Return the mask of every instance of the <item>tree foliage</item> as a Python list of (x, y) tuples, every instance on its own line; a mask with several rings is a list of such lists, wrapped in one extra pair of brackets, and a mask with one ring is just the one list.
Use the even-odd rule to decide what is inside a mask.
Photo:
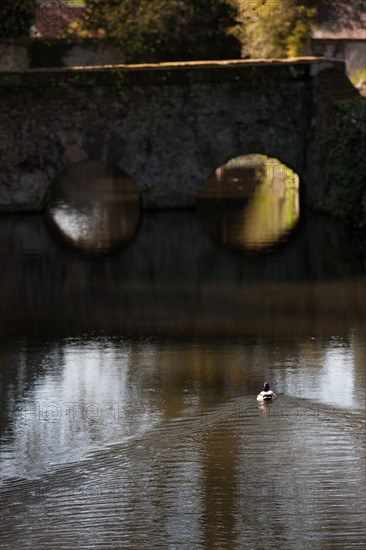
[(30, 28), (34, 20), (36, 12), (36, 0), (1, 0), (0, 5), (0, 38), (13, 38), (28, 37), (30, 33)]
[(122, 49), (126, 52), (128, 60), (156, 58), (156, 60), (185, 60), (236, 57), (240, 57), (240, 43), (230, 32), (235, 23), (236, 7), (231, 1), (221, 0), (86, 0), (86, 18), (81, 28), (77, 29), (80, 35), (111, 39), (120, 44)]
[(334, 215), (343, 219), (356, 228), (366, 230), (366, 158), (365, 154), (366, 140), (366, 99), (361, 96), (351, 101), (346, 102), (339, 107), (333, 126), (328, 135), (330, 152), (329, 159), (332, 182), (330, 194), (326, 208)]
[(318, 9), (329, 2), (329, 0), (277, 0), (254, 0), (250, 2), (246, 0), (239, 0), (239, 17), (240, 25), (237, 32), (242, 44), (242, 57), (261, 58), (280, 57), (289, 57), (303, 55), (309, 53), (309, 42), (311, 31), (315, 25)]

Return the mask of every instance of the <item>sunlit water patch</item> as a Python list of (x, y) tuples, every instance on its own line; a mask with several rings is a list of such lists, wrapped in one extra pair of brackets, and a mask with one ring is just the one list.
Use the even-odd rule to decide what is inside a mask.
[[(266, 407), (258, 413), (286, 417), (289, 411), (284, 408), (291, 399), (292, 412), (300, 420), (307, 406), (307, 414), (314, 419), (345, 411), (360, 411), (364, 409), (364, 366), (356, 348), (365, 349), (356, 333), (351, 342), (343, 341), (332, 343), (308, 341), (304, 338), (287, 344), (286, 350), (272, 342), (257, 342), (188, 343), (170, 343), (141, 341), (125, 341), (121, 338), (107, 339), (67, 340), (58, 344), (46, 345), (44, 349), (28, 346), (18, 349), (17, 353), (19, 365), (15, 383), (3, 389), (3, 428), (1, 437), (2, 449), (2, 478), (34, 478), (47, 472), (60, 464), (82, 460), (95, 450), (141, 438), (158, 427), (170, 422), (206, 413), (212, 409), (220, 410), (231, 399), (241, 397), (256, 407), (256, 392), (266, 378), (280, 397), (271, 409)], [(15, 356), (5, 351), (1, 356), (2, 368), (8, 369)], [(34, 371), (33, 377), (29, 378), (26, 371)]]
[[(30, 383), (19, 387), (19, 393), (3, 412), (9, 420), (2, 437), (2, 478), (17, 477), (34, 478), (60, 463), (77, 461), (86, 456), (88, 452), (102, 447), (111, 442), (122, 441), (138, 436), (159, 421), (161, 413), (150, 406), (153, 395), (137, 385), (131, 370), (136, 352), (128, 345), (121, 344), (116, 346), (105, 341), (89, 341), (83, 342), (66, 341), (60, 346), (56, 345), (44, 350), (35, 349), (31, 358), (26, 350), (18, 349), (20, 361), (30, 370), (32, 361), (38, 362), (43, 375), (34, 379)], [(13, 433), (18, 435), (10, 445)]]

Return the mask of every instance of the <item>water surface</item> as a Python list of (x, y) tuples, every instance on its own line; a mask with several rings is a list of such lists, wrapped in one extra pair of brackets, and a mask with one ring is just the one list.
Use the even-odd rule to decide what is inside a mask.
[[(358, 244), (339, 226), (318, 217), (306, 217), (292, 234), (259, 252), (214, 238), (202, 220), (202, 212), (144, 213), (139, 229), (130, 240), (98, 256), (65, 243), (42, 216), (3, 216), (0, 221), (2, 284), (0, 290), (1, 477), (2, 501), (0, 540), (3, 548), (77, 548), (258, 549), (269, 543), (276, 548), (363, 549), (365, 538), (365, 348), (366, 302), (365, 256)], [(266, 379), (280, 396), (273, 404), (259, 408), (255, 397)]]

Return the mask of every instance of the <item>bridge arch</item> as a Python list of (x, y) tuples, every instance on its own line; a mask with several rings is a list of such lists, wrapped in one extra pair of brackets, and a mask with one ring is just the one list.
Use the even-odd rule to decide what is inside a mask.
[[(222, 135), (226, 136), (226, 142), (216, 130), (214, 120), (211, 124), (212, 129), (206, 126), (198, 132), (194, 126), (180, 129), (183, 134), (187, 134), (180, 147), (171, 142), (170, 138), (175, 132), (171, 129), (162, 136), (139, 163), (122, 146), (117, 157), (114, 152), (111, 156), (107, 148), (105, 158), (114, 163), (121, 169), (131, 174), (140, 190), (143, 206), (148, 208), (161, 207), (181, 207), (194, 206), (201, 188), (205, 181), (214, 174), (216, 170), (234, 158), (256, 154), (278, 159), (301, 178), (301, 196), (305, 196), (307, 175), (305, 161), (303, 132), (294, 126), (290, 129), (281, 130), (269, 123), (266, 127), (261, 123), (253, 124), (244, 129), (229, 117), (222, 131)], [(149, 138), (141, 143), (142, 152), (150, 149)], [(112, 149), (116, 151), (116, 141)]]
[(308, 204), (318, 204), (328, 193), (327, 146), (321, 139), (331, 122), (338, 101), (359, 95), (344, 75), (344, 64), (319, 58), (300, 58), (288, 60), (247, 60), (194, 62), (151, 65), (49, 69), (20, 72), (0, 72), (0, 92), (3, 108), (0, 114), (0, 128), (6, 128), (6, 139), (0, 136), (2, 167), (0, 175), (0, 209), (34, 210), (41, 207), (48, 186), (57, 173), (70, 163), (93, 158), (109, 163), (128, 173), (138, 183), (144, 207), (158, 208), (194, 206), (199, 188), (211, 173), (230, 159), (244, 154), (261, 153), (280, 160), (299, 174)]
[(61, 171), (51, 184), (48, 191), (47, 202), (47, 217), (49, 222), (63, 240), (75, 248), (90, 253), (104, 253), (128, 243), (134, 237), (138, 230), (141, 216), (140, 199), (138, 188), (133, 179), (123, 173), (116, 171), (112, 166), (100, 161), (83, 161), (71, 165)]
[(234, 158), (217, 170), (203, 185), (198, 196), (197, 212), (198, 218), (206, 233), (216, 242), (227, 248), (241, 249), (255, 251), (265, 250), (273, 247), (287, 239), (300, 221), (300, 202), (299, 191), (300, 177), (276, 159), (266, 157), (262, 155), (250, 155)]

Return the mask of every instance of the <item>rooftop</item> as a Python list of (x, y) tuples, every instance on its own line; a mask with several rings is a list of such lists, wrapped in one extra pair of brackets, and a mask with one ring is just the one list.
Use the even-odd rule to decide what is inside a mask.
[(79, 5), (75, 2), (70, 2), (66, 3), (61, 0), (48, 0), (38, 3), (35, 20), (31, 30), (31, 35), (34, 37), (42, 37), (51, 39), (60, 37), (66, 29), (69, 24), (82, 18), (85, 12), (84, 8)]
[(366, 5), (365, 0), (334, 0), (331, 5), (325, 8), (319, 8), (319, 19), (318, 28), (313, 31), (313, 38), (318, 39), (349, 39), (366, 40)]

